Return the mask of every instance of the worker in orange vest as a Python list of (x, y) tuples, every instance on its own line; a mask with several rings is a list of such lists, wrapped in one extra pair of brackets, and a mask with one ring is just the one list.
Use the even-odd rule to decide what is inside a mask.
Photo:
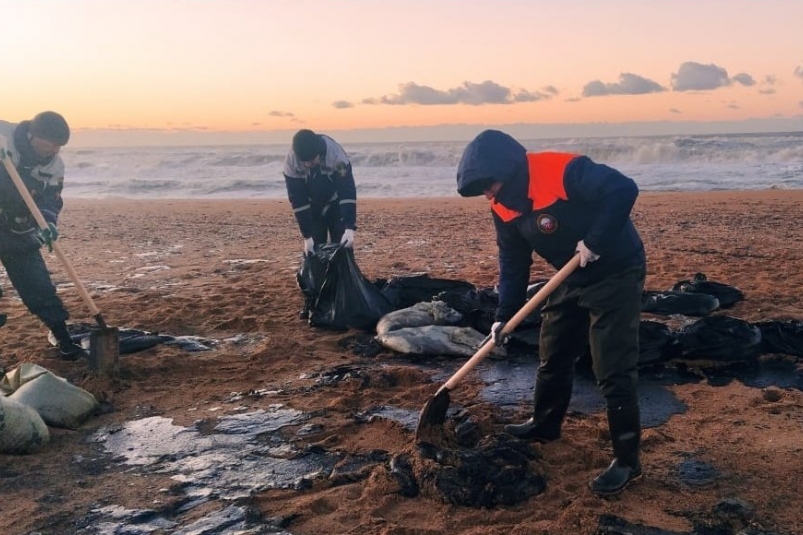
[(543, 307), (539, 349), (540, 362), (536, 376), (533, 415), (526, 423), (505, 425), (505, 432), (523, 439), (547, 443), (560, 437), (562, 423), (571, 399), (575, 362), (589, 350), (596, 379), (606, 404), (614, 458), (609, 467), (589, 483), (592, 491), (601, 495), (617, 494), (643, 473), (639, 459), (640, 429), (637, 364), (639, 353), (638, 335), (642, 294), (646, 272), (646, 261), (643, 243), (629, 216), (639, 191), (634, 181), (616, 170), (582, 155), (552, 152), (532, 153), (507, 133), (487, 129), (471, 141), (464, 150), (457, 172), (458, 193), (464, 197), (484, 195), (489, 199), (497, 237), (499, 264), (499, 301), (491, 334), (496, 344), (503, 344), (502, 327), (524, 305), (534, 251), (558, 270), (576, 254), (580, 254), (580, 267), (550, 295)]

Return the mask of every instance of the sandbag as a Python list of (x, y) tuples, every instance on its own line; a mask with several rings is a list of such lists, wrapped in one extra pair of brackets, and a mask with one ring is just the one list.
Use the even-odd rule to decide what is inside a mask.
[[(385, 347), (400, 353), (416, 355), (471, 357), (479, 350), (485, 338), (482, 334), (470, 327), (445, 326), (427, 325), (429, 326), (401, 328), (375, 336), (375, 340)], [(494, 346), (491, 352), (491, 356), (501, 358), (507, 355), (507, 348)]]
[(755, 360), (762, 352), (761, 337), (761, 332), (759, 328), (743, 320), (725, 315), (716, 315), (700, 319), (692, 324), (682, 328), (678, 333), (678, 341), (680, 349), (680, 357), (686, 359), (698, 359), (715, 360), (729, 362)]
[(45, 423), (54, 427), (72, 429), (76, 429), (91, 415), (97, 410), (99, 404), (92, 394), (47, 371), (35, 378), (23, 384), (8, 397), (13, 400), (29, 407), (36, 411)]
[(0, 381), (0, 391), (7, 395), (11, 394), (24, 384), (50, 371), (45, 368), (32, 363), (22, 363), (16, 368), (7, 372)]
[(455, 325), (462, 321), (464, 316), (441, 301), (425, 301), (403, 309), (392, 311), (380, 318), (376, 326), (376, 333), (380, 334), (406, 327), (419, 327), (429, 325)]
[(306, 257), (297, 278), (309, 310), (309, 324), (313, 326), (337, 329), (354, 328), (364, 330), (373, 330), (379, 319), (393, 309), (377, 287), (367, 280), (360, 271), (354, 259), (353, 250), (336, 244), (327, 244)]
[(42, 418), (34, 409), (0, 394), (0, 453), (7, 454), (24, 454), (36, 451), (48, 442), (50, 437), (48, 428)]
[(95, 412), (99, 404), (92, 394), (71, 384), (64, 379), (55, 375), (44, 367), (31, 363), (24, 363), (7, 373), (0, 381), (0, 390), (13, 400), (33, 409), (46, 424), (56, 427), (75, 429), (90, 415)]
[(705, 274), (701, 273), (696, 273), (691, 280), (684, 280), (677, 283), (672, 287), (673, 291), (704, 294), (712, 295), (717, 298), (720, 308), (726, 309), (731, 307), (736, 303), (744, 299), (744, 295), (742, 291), (733, 286), (718, 282), (708, 280)]

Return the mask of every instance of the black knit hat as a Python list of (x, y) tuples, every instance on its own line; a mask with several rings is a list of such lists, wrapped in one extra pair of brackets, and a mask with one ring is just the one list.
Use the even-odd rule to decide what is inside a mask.
[(29, 130), (30, 135), (47, 140), (62, 146), (68, 143), (70, 136), (70, 130), (66, 121), (62, 115), (52, 111), (46, 111), (38, 114), (30, 121)]
[(293, 136), (292, 146), (293, 150), (297, 157), (302, 162), (309, 162), (315, 159), (315, 157), (324, 153), (324, 143), (323, 139), (312, 131), (307, 129), (301, 129)]

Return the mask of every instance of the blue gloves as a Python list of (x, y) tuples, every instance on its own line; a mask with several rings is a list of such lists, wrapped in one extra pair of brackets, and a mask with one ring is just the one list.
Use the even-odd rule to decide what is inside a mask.
[(44, 229), (40, 229), (38, 233), (37, 238), (42, 244), (47, 246), (49, 251), (52, 252), (53, 250), (53, 243), (58, 239), (59, 233), (57, 228), (54, 223), (48, 223), (48, 227)]

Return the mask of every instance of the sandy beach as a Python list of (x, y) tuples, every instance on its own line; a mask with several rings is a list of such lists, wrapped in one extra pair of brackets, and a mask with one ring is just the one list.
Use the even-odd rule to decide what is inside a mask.
[[(62, 246), (110, 325), (220, 340), (240, 336), (244, 342), (223, 344), (211, 351), (191, 354), (166, 344), (121, 357), (119, 377), (113, 380), (93, 376), (84, 360), (74, 363), (57, 360), (41, 323), (25, 310), (5, 277), (0, 308), (9, 321), (0, 331), (0, 365), (8, 371), (23, 362), (35, 362), (94, 394), (107, 409), (76, 430), (51, 429), (51, 442), (38, 453), (22, 456), (0, 455), (0, 532), (6, 535), (92, 533), (92, 511), (107, 505), (154, 510), (184, 526), (222, 505), (212, 501), (184, 513), (177, 512), (178, 492), (171, 474), (138, 471), (99, 454), (99, 446), (90, 439), (98, 429), (158, 415), (181, 427), (239, 412), (282, 406), (310, 413), (310, 433), (297, 434), (298, 425), (282, 431), (298, 446), (362, 455), (377, 450), (415, 455), (413, 433), (389, 419), (355, 419), (360, 412), (381, 405), (419, 409), (441, 384), (423, 371), (407, 366), (390, 350), (367, 356), (349, 349), (348, 341), (359, 333), (318, 330), (297, 318), (303, 300), (295, 281), (303, 244), (287, 200), (108, 200), (66, 199), (59, 227)], [(294, 535), (359, 534), (363, 535), (596, 534), (605, 515), (675, 533), (689, 533), (714, 521), (721, 500), (738, 500), (747, 506), (741, 523), (759, 533), (803, 534), (799, 491), (803, 470), (803, 391), (776, 387), (773, 395), (737, 381), (717, 386), (705, 381), (668, 387), (688, 410), (643, 433), (644, 477), (617, 498), (603, 499), (590, 494), (586, 483), (611, 461), (604, 415), (568, 415), (562, 440), (535, 447), (548, 482), (545, 492), (516, 505), (482, 509), (449, 505), (436, 495), (402, 496), (386, 465), (380, 464), (356, 481), (336, 485), (323, 479), (303, 488), (265, 490), (237, 502), (264, 519), (283, 519), (281, 528)], [(647, 289), (664, 290), (698, 272), (743, 290), (746, 298), (727, 313), (745, 320), (803, 319), (800, 291), (803, 286), (803, 190), (767, 190), (746, 192), (643, 193), (632, 215), (645, 243), (648, 260)], [(368, 280), (424, 272), (434, 277), (464, 280), (481, 287), (495, 284), (497, 273), (495, 234), (485, 199), (359, 199), (355, 259)], [(45, 255), (73, 323), (93, 321), (55, 256)], [(710, 485), (690, 486), (678, 483), (676, 465), (689, 455), (707, 462), (720, 474)], [(316, 374), (342, 366), (365, 367), (368, 377), (311, 389)], [(508, 421), (526, 418), (530, 405), (524, 401), (516, 415), (501, 414), (486, 406), (475, 409), (486, 429), (498, 432)], [(477, 378), (470, 374), (452, 396), (467, 402), (478, 394)], [(531, 279), (548, 278), (555, 270), (536, 258)], [(230, 404), (232, 393), (262, 392)], [(803, 361), (796, 363), (796, 374), (803, 374)]]

